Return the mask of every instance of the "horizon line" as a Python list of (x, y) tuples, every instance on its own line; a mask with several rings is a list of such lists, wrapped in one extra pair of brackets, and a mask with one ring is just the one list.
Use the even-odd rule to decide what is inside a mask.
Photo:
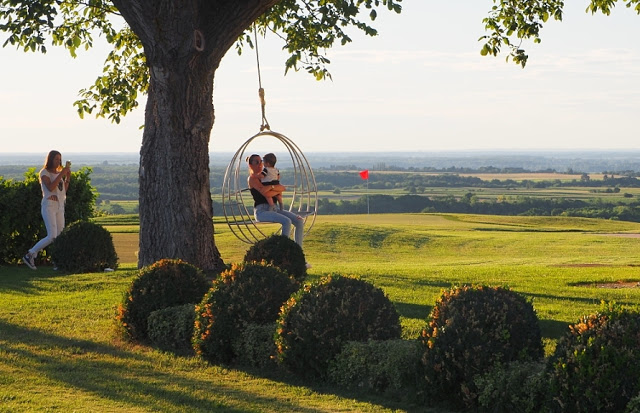
[[(305, 153), (324, 154), (414, 154), (419, 153), (423, 154), (434, 153), (463, 152), (566, 152), (571, 152), (575, 153), (584, 152), (640, 152), (640, 148), (583, 148), (577, 149), (559, 148), (469, 148), (465, 149), (443, 149), (421, 150), (403, 150), (359, 151), (305, 151)], [(139, 152), (133, 151), (112, 151), (108, 152), (102, 151), (69, 151), (68, 154), (76, 154), (115, 155), (113, 154), (139, 155)], [(21, 152), (17, 151), (15, 152), (7, 152), (0, 154), (0, 157), (14, 155), (41, 155), (45, 152), (25, 151)], [(224, 153), (236, 153), (232, 150), (221, 150), (213, 152), (209, 152), (209, 154)]]

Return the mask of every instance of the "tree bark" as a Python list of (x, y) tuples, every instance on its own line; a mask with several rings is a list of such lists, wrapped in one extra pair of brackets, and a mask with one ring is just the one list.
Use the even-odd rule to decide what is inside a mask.
[(212, 100), (214, 74), (223, 56), (247, 27), (278, 0), (213, 0), (113, 0), (114, 4), (143, 44), (150, 75), (144, 130), (140, 154), (139, 185), (140, 240), (138, 266), (142, 267), (164, 258), (179, 258), (207, 271), (220, 271), (224, 264), (214, 240), (209, 174), (209, 137), (214, 121), (214, 112)]

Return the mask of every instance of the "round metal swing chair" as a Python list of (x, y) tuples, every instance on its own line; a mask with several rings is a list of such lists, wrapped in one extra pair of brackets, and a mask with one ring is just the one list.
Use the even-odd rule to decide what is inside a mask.
[[(299, 148), (294, 142), (282, 134), (268, 129), (268, 123), (263, 130), (245, 141), (235, 154), (226, 169), (222, 189), (222, 208), (227, 224), (235, 236), (245, 243), (252, 244), (273, 234), (280, 232), (280, 224), (269, 222), (256, 222), (249, 210), (253, 208), (253, 198), (247, 185), (248, 169), (246, 158), (257, 151), (250, 151), (252, 145), (256, 141), (271, 137), (284, 146), (290, 157), (290, 159), (278, 158), (277, 165), (282, 172), (282, 183), (288, 188), (283, 194), (284, 209), (301, 216), (305, 222), (304, 229), (305, 237), (314, 225), (318, 207), (317, 187), (314, 175), (308, 161)], [(270, 146), (272, 152), (277, 153), (277, 150)], [(279, 227), (274, 231), (273, 224)]]

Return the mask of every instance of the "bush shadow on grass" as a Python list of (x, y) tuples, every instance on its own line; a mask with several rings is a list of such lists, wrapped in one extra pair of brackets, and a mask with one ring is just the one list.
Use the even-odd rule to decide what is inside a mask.
[(556, 320), (545, 319), (541, 319), (539, 322), (543, 338), (554, 339), (560, 339), (568, 329), (569, 323)]
[[(305, 405), (305, 400), (296, 401), (293, 397), (278, 398), (252, 392), (250, 383), (246, 390), (223, 383), (219, 384), (205, 378), (224, 372), (222, 368), (197, 365), (193, 369), (212, 369), (212, 374), (202, 379), (185, 378), (183, 365), (177, 368), (182, 374), (171, 374), (173, 362), (159, 363), (158, 359), (109, 345), (83, 340), (67, 338), (19, 326), (0, 320), (0, 354), (11, 354), (11, 369), (23, 379), (46, 376), (48, 380), (61, 386), (74, 388), (98, 398), (110, 400), (116, 405), (155, 411), (173, 410), (242, 412), (247, 410), (230, 405), (227, 400), (238, 400), (238, 405), (249, 405), (259, 411), (271, 411), (276, 404), (282, 411), (313, 413), (322, 411)], [(42, 408), (47, 404), (43, 400)]]
[(400, 316), (407, 318), (410, 318), (423, 320), (426, 322), (431, 312), (433, 305), (425, 305), (405, 303), (395, 301), (393, 303)]
[(352, 390), (334, 385), (334, 384), (318, 380), (314, 380), (302, 378), (291, 373), (280, 367), (269, 369), (261, 369), (240, 365), (233, 365), (234, 369), (243, 372), (247, 374), (282, 383), (289, 386), (309, 388), (308, 389), (318, 394), (331, 395), (343, 398), (376, 405), (386, 409), (411, 413), (450, 413), (441, 406), (428, 407), (423, 404), (410, 403), (403, 401), (393, 400), (372, 392)]

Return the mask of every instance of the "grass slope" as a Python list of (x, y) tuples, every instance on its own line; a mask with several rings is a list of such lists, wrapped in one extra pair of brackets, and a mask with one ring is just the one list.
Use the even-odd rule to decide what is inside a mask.
[[(135, 275), (135, 252), (137, 245), (135, 222), (104, 222), (112, 232), (122, 264), (117, 272), (70, 275), (52, 271), (48, 266), (32, 271), (25, 267), (0, 267), (0, 411), (124, 411), (327, 412), (442, 411), (406, 405), (366, 396), (341, 393), (339, 389), (299, 382), (292, 377), (210, 366), (194, 358), (173, 356), (156, 350), (119, 341), (113, 325), (114, 308)], [(305, 253), (313, 266), (310, 276), (313, 280), (327, 273), (355, 274), (382, 288), (396, 305), (402, 317), (404, 338), (416, 338), (441, 290), (463, 284), (507, 285), (533, 299), (549, 349), (568, 323), (597, 309), (601, 300), (614, 300), (624, 304), (640, 304), (640, 288), (599, 288), (599, 284), (639, 280), (638, 263), (640, 224), (559, 217), (549, 218), (427, 214), (398, 215), (320, 216), (305, 242)], [(249, 245), (239, 242), (222, 223), (216, 224), (216, 242), (226, 262), (240, 261)]]

